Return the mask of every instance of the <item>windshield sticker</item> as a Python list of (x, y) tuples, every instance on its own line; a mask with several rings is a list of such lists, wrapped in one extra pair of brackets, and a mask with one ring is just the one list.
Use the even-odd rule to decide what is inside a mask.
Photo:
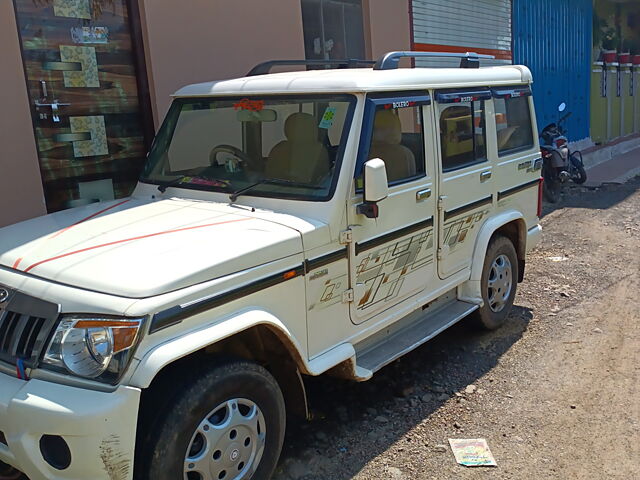
[(234, 110), (241, 110), (260, 111), (264, 109), (264, 100), (251, 100), (247, 98), (241, 100), (233, 105)]
[(326, 108), (318, 128), (323, 129), (328, 129), (332, 126), (335, 119), (336, 114), (337, 110), (337, 107), (332, 107), (330, 106)]
[(187, 183), (191, 184), (208, 186), (217, 187), (227, 187), (230, 185), (230, 181), (226, 180), (207, 179), (195, 177), (184, 177), (179, 183)]

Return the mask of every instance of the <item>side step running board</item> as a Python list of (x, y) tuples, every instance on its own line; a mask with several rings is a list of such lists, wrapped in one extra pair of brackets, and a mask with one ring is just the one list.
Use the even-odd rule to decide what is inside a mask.
[(421, 319), (375, 344), (362, 352), (358, 352), (356, 356), (357, 367), (373, 372), (378, 370), (426, 342), (477, 309), (479, 306), (458, 300), (454, 300), (435, 312), (429, 312)]

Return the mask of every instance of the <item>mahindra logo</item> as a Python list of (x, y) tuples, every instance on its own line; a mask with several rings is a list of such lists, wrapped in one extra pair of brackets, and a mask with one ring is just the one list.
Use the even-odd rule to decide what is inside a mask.
[(9, 297), (9, 291), (3, 288), (0, 288), (0, 303), (4, 303)]

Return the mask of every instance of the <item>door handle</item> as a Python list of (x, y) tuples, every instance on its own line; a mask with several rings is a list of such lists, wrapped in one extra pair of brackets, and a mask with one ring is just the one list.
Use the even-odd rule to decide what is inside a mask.
[(431, 189), (423, 189), (425, 190), (421, 190), (416, 193), (416, 201), (419, 202), (429, 198), (431, 195)]
[(480, 181), (483, 182), (484, 182), (491, 178), (492, 174), (492, 172), (490, 171), (485, 171), (480, 174)]

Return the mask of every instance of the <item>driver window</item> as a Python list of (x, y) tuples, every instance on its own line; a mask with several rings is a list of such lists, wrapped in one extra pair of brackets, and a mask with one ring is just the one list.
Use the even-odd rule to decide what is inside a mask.
[(424, 144), (423, 127), (421, 123), (421, 106), (409, 106), (393, 109), (394, 103), (377, 106), (374, 121), (373, 132), (367, 159), (380, 158), (384, 161), (387, 172), (388, 181), (390, 185), (404, 182), (425, 175)]

